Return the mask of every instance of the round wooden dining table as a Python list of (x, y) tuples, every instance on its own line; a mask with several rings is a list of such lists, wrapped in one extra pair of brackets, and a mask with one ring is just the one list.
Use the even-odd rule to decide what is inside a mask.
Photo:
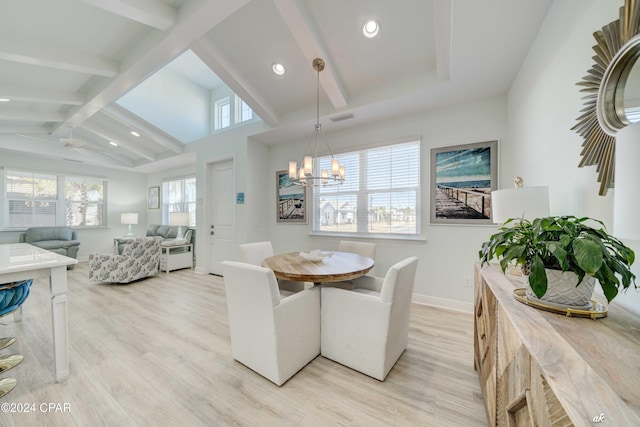
[(345, 252), (333, 252), (333, 256), (327, 257), (320, 261), (311, 261), (304, 258), (297, 252), (292, 252), (273, 256), (265, 258), (262, 263), (263, 266), (272, 270), (277, 278), (295, 281), (320, 283), (327, 282), (335, 282), (351, 280), (363, 276), (373, 268), (374, 264), (374, 260), (370, 258), (353, 253)]

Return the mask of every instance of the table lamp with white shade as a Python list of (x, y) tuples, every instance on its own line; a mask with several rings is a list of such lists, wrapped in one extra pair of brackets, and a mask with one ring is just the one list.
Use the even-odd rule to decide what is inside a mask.
[(549, 204), (548, 187), (542, 186), (524, 187), (522, 178), (518, 177), (515, 180), (515, 187), (506, 189), (496, 190), (491, 193), (492, 217), (493, 223), (502, 224), (510, 218), (521, 219), (531, 219), (549, 216)]
[(128, 226), (128, 233), (124, 236), (128, 237), (132, 237), (133, 236), (132, 229), (132, 225), (137, 225), (138, 223), (138, 213), (135, 213), (130, 212), (126, 213), (121, 213), (121, 224), (129, 225)]
[(616, 135), (615, 158), (615, 176), (613, 228), (615, 236), (622, 239), (635, 240), (640, 240), (640, 197), (638, 197), (638, 184), (640, 180), (640, 168), (637, 163), (640, 158), (640, 123), (634, 123), (620, 130)]
[(184, 240), (183, 232), (182, 230), (182, 226), (189, 226), (189, 212), (169, 212), (169, 225), (174, 226), (178, 226), (178, 232), (176, 238), (178, 240)]
[[(519, 220), (524, 219), (532, 220), (536, 218), (549, 216), (549, 206), (548, 187), (539, 186), (527, 187), (523, 187), (523, 181), (521, 177), (516, 177), (514, 181), (515, 187), (511, 188), (493, 191), (491, 195), (492, 215), (492, 219), (494, 223), (502, 224), (511, 218), (516, 220), (510, 224), (515, 225), (519, 224)], [(508, 266), (508, 272), (513, 275), (522, 275), (521, 270), (513, 265)]]

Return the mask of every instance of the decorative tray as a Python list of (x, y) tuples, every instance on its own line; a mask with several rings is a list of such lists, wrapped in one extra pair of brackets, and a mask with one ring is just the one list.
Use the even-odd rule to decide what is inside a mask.
[(593, 300), (590, 301), (590, 305), (583, 308), (568, 307), (557, 304), (549, 303), (536, 299), (531, 299), (527, 297), (525, 288), (518, 288), (513, 291), (514, 297), (521, 303), (532, 306), (536, 308), (560, 314), (563, 314), (568, 317), (584, 317), (593, 319), (593, 320), (606, 317), (608, 309), (604, 305)]
[(324, 252), (317, 250), (318, 251), (303, 252), (299, 252), (299, 255), (303, 258), (309, 261), (317, 262), (318, 261), (322, 261), (323, 259), (331, 257), (333, 254), (333, 252)]

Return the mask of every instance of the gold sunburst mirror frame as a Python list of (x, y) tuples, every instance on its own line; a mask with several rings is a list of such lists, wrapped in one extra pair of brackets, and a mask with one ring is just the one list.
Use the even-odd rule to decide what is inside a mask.
[(614, 186), (615, 143), (617, 132), (631, 123), (625, 114), (623, 96), (627, 78), (640, 54), (640, 8), (637, 0), (625, 0), (625, 4), (620, 9), (619, 18), (593, 34), (597, 44), (592, 47), (596, 55), (592, 58), (594, 62), (588, 73), (577, 85), (583, 88), (579, 91), (588, 94), (583, 97), (584, 105), (576, 125), (571, 128), (584, 138), (579, 167), (595, 165), (600, 184), (599, 195), (605, 196), (608, 189)]

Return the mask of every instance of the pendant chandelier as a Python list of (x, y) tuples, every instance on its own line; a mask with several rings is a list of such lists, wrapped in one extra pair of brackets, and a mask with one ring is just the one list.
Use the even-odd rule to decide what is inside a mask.
[[(344, 166), (339, 164), (338, 160), (334, 156), (325, 138), (319, 118), (319, 79), (320, 71), (324, 70), (325, 64), (324, 60), (316, 57), (312, 64), (317, 73), (316, 103), (317, 111), (315, 128), (307, 148), (303, 159), (298, 169), (298, 162), (294, 161), (289, 161), (289, 178), (293, 183), (309, 187), (340, 185), (344, 182), (345, 172)], [(322, 138), (331, 157), (331, 170), (323, 169), (319, 171), (320, 167), (318, 159), (318, 139), (320, 133)]]

